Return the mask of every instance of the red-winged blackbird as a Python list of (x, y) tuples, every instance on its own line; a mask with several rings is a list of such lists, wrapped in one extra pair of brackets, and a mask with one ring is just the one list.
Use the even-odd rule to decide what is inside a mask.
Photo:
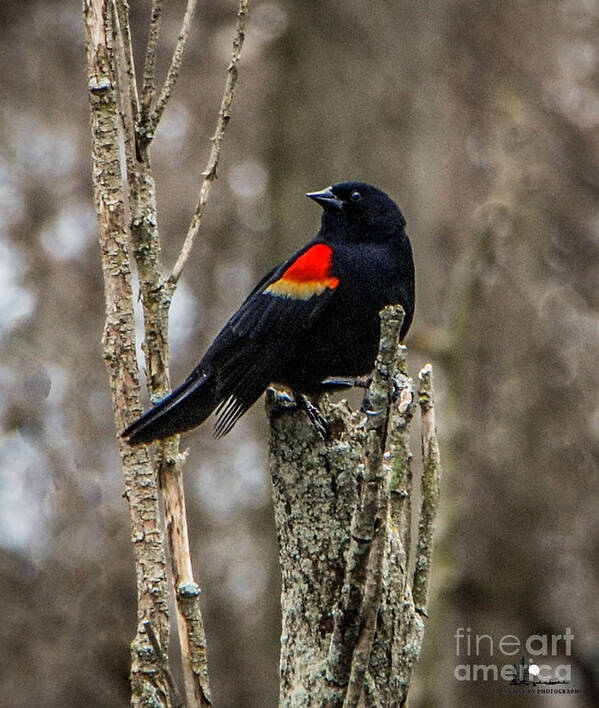
[(200, 424), (216, 409), (215, 435), (225, 435), (271, 383), (286, 385), (297, 395), (321, 393), (326, 387), (325, 379), (333, 377), (340, 381), (366, 375), (372, 371), (378, 348), (380, 328), (379, 311), (387, 304), (401, 304), (406, 313), (401, 333), (402, 340), (412, 321), (414, 306), (414, 267), (410, 242), (404, 229), (406, 222), (397, 205), (381, 190), (363, 182), (343, 182), (321, 191), (306, 194), (323, 207), (321, 229), (313, 239), (288, 260), (266, 274), (220, 332), (200, 362), (181, 387), (129, 426), (121, 435), (131, 444), (144, 443), (188, 430)]

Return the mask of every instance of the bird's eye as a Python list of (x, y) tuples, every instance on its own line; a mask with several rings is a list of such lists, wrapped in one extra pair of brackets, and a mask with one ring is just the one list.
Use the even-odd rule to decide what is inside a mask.
[(353, 202), (356, 202), (360, 200), (361, 198), (361, 194), (357, 191), (355, 191), (351, 193), (350, 197)]

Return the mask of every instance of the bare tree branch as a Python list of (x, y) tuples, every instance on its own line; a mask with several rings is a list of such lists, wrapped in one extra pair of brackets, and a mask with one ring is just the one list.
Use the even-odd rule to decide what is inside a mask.
[(419, 373), (419, 401), (422, 413), (422, 427), (421, 436), (423, 467), (423, 474), (421, 484), (421, 504), (413, 586), (413, 598), (417, 611), (426, 614), (427, 597), (430, 580), (432, 552), (433, 528), (439, 502), (440, 488), (440, 455), (436, 433), (435, 411), (432, 395), (432, 366), (428, 363)]
[(139, 105), (131, 40), (129, 16), (129, 6), (127, 0), (112, 0), (114, 25), (113, 32), (116, 55), (116, 60), (115, 64), (118, 82), (118, 89), (117, 96), (119, 103), (119, 113), (121, 120), (123, 132), (128, 189), (128, 200), (131, 204), (131, 195), (135, 188), (135, 181), (134, 176), (136, 171), (138, 154), (136, 133)]
[[(168, 364), (168, 315), (170, 300), (167, 285), (162, 276), (159, 235), (157, 226), (155, 185), (152, 176), (148, 141), (138, 139), (143, 133), (135, 76), (129, 18), (129, 7), (126, 0), (108, 0), (104, 6), (106, 30), (102, 37), (111, 53), (106, 64), (113, 74), (112, 87), (115, 104), (115, 120), (121, 119), (125, 150), (131, 241), (139, 278), (143, 304), (145, 337), (143, 346), (146, 357), (147, 380), (151, 398), (161, 398), (170, 391)], [(193, 579), (182, 483), (182, 458), (176, 437), (162, 444), (155, 460), (164, 500), (166, 532), (176, 603), (183, 672), (188, 704), (203, 707), (211, 704), (206, 657), (206, 644), (199, 603), (200, 589)], [(154, 650), (150, 655), (158, 658), (162, 687), (154, 698), (160, 704), (169, 705), (177, 699), (172, 690), (165, 649), (168, 645), (168, 616), (165, 611), (164, 621), (160, 624), (150, 616), (152, 631), (155, 626), (162, 631), (156, 642), (149, 638)], [(161, 8), (154, 2), (149, 52), (144, 70), (144, 83), (148, 88), (155, 55)], [(190, 3), (184, 24), (188, 27), (194, 3)], [(114, 173), (121, 177), (119, 149)], [(120, 138), (118, 130), (114, 134), (117, 146)], [(148, 640), (148, 629), (139, 631)], [(123, 187), (119, 180), (121, 196), (124, 202)], [(120, 429), (125, 422), (117, 418)], [(156, 487), (155, 472), (151, 469)], [(132, 477), (132, 485), (139, 478)], [(164, 649), (156, 651), (156, 644)], [(140, 692), (134, 688), (134, 697)], [(156, 493), (154, 497), (158, 510)]]
[[(156, 127), (176, 82), (196, 2), (189, 0), (177, 45), (164, 87), (152, 116), (144, 124), (144, 117), (133, 112), (134, 126), (126, 106), (123, 112), (130, 202), (131, 230), (134, 254), (139, 276), (144, 314), (144, 350), (146, 357), (148, 387), (153, 401), (170, 393), (168, 334), (168, 314), (173, 290), (163, 280), (157, 218), (155, 187), (151, 171), (149, 148)], [(161, 444), (157, 459), (165, 506), (166, 533), (176, 601), (178, 630), (187, 698), (190, 705), (207, 706), (211, 701), (208, 677), (206, 643), (199, 602), (199, 588), (193, 579), (182, 480), (182, 459), (176, 437)], [(148, 100), (154, 82), (155, 58), (162, 4), (153, 2), (152, 17), (144, 70), (144, 101)], [(130, 39), (128, 8), (123, 0), (117, 0), (122, 36), (122, 52), (126, 75), (130, 79), (133, 67)], [(234, 46), (232, 61), (236, 79), (239, 51)], [(134, 83), (126, 82), (135, 99), (134, 107), (139, 104)], [(223, 127), (220, 131), (218, 153), (222, 141)], [(219, 125), (223, 114), (229, 112), (227, 108), (219, 114)]]
[[(197, 4), (197, 0), (188, 0), (181, 28), (166, 79), (155, 107), (148, 119), (147, 124), (143, 126), (144, 133), (143, 138), (149, 143), (153, 138), (163, 113), (174, 89), (179, 76), (184, 50), (188, 37), (192, 19)], [(147, 47), (151, 49), (152, 34)], [(144, 89), (145, 87), (146, 74), (144, 72)], [(151, 62), (156, 61), (151, 58)]]
[[(140, 134), (140, 122), (133, 123), (125, 105), (122, 112), (125, 141), (126, 165), (129, 189), (130, 224), (134, 258), (138, 270), (144, 317), (144, 348), (148, 386), (151, 398), (162, 398), (170, 392), (168, 330), (170, 299), (162, 275), (161, 250), (158, 230), (155, 186), (152, 174), (148, 143), (137, 142), (135, 136)], [(199, 604), (199, 592), (181, 594), (180, 585), (189, 588), (195, 585), (192, 570), (182, 480), (182, 457), (179, 452), (178, 436), (159, 445), (160, 453), (155, 457), (165, 505), (165, 530), (176, 602), (178, 633), (188, 705), (209, 706), (211, 702), (207, 668), (206, 644)], [(117, 0), (120, 21), (117, 45), (122, 48), (123, 66), (129, 66), (130, 37), (128, 7), (122, 0)], [(136, 89), (128, 82), (129, 72), (122, 77), (124, 84), (122, 91), (124, 98)], [(141, 120), (138, 113), (134, 119)]]
[(139, 102), (131, 37), (130, 31), (129, 12), (129, 5), (127, 0), (113, 0), (115, 23), (115, 33), (118, 41), (121, 46), (121, 53), (120, 59), (123, 63), (126, 71), (127, 81), (120, 78), (119, 83), (119, 90), (126, 97), (130, 103), (130, 108), (126, 106), (127, 111), (131, 113), (132, 121), (136, 121), (139, 111)]
[(221, 152), (224, 135), (230, 119), (230, 112), (238, 77), (238, 68), (245, 35), (248, 10), (248, 0), (240, 0), (237, 16), (236, 30), (233, 42), (232, 58), (227, 70), (227, 77), (216, 128), (212, 141), (212, 146), (207, 165), (203, 173), (204, 178), (200, 190), (199, 198), (181, 250), (169, 279), (169, 283), (173, 289), (179, 279), (192, 250), (195, 239), (199, 231), (203, 216), (213, 183), (217, 175), (217, 168)]
[(160, 457), (159, 464), (161, 485), (163, 494), (166, 532), (176, 602), (178, 630), (188, 705), (203, 708), (212, 704), (207, 665), (207, 649), (205, 633), (199, 604), (200, 588), (194, 579), (187, 526), (182, 469), (183, 456), (179, 452), (179, 442), (177, 437), (160, 445)]
[(141, 118), (142, 122), (146, 121), (156, 89), (155, 84), (155, 77), (156, 57), (162, 14), (162, 0), (152, 0), (152, 4), (150, 28), (144, 63), (143, 78), (143, 83), (141, 97), (141, 105), (143, 114)]

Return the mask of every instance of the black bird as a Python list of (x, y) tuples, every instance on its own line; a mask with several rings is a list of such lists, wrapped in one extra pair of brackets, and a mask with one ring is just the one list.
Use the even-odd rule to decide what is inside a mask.
[(180, 387), (124, 430), (122, 436), (131, 444), (145, 443), (186, 431), (200, 424), (216, 410), (215, 436), (225, 436), (272, 382), (285, 385), (309, 405), (304, 396), (321, 393), (327, 388), (326, 379), (330, 377), (332, 383), (351, 385), (352, 380), (372, 372), (378, 348), (380, 329), (379, 312), (386, 304), (401, 304), (405, 312), (401, 338), (407, 333), (413, 317), (415, 281), (411, 244), (404, 229), (406, 222), (398, 207), (382, 190), (363, 182), (343, 182), (308, 196), (323, 207), (321, 228), (315, 237), (288, 260), (265, 275), (220, 332), (198, 365)]

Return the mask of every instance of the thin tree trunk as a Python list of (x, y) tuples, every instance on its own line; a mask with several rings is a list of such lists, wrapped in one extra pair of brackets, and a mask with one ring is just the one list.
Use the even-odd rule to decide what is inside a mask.
[[(88, 67), (88, 82), (91, 113), (94, 197), (98, 218), (106, 308), (106, 320), (104, 332), (104, 356), (109, 376), (116, 425), (121, 430), (130, 417), (141, 413), (139, 375), (135, 346), (135, 329), (124, 193), (121, 175), (118, 95), (110, 37), (112, 32), (109, 5), (106, 0), (84, 0), (84, 13)], [(137, 633), (131, 645), (131, 703), (139, 705), (155, 704), (168, 706), (176, 704), (165, 657), (154, 650), (154, 641), (163, 647), (167, 647), (169, 633), (166, 564), (160, 523), (157, 476), (146, 447), (132, 448), (121, 442), (119, 447), (131, 520), (131, 533), (136, 565), (138, 621)]]
[[(179, 35), (164, 85), (159, 93), (155, 84), (155, 65), (162, 11), (162, 0), (152, 0), (150, 30), (145, 56), (141, 100), (137, 88), (127, 0), (83, 0), (86, 39), (94, 166), (93, 177), (106, 296), (106, 321), (104, 351), (111, 384), (117, 430), (121, 430), (141, 413), (139, 377), (136, 355), (129, 243), (138, 273), (144, 317), (144, 350), (149, 394), (154, 401), (170, 393), (169, 369), (168, 318), (171, 300), (199, 229), (217, 169), (236, 84), (248, 10), (248, 0), (240, 0), (232, 53), (212, 147), (194, 216), (170, 279), (164, 279), (157, 219), (156, 194), (150, 158), (150, 146), (176, 83), (197, 0), (188, 0)], [(138, 633), (132, 645), (131, 703), (160, 706), (181, 705), (168, 665), (169, 628), (167, 575), (160, 520), (159, 487), (163, 493), (166, 536), (175, 603), (187, 705), (208, 706), (211, 702), (207, 668), (206, 643), (199, 602), (200, 590), (193, 577), (186, 518), (178, 435), (159, 444), (153, 465), (146, 446), (132, 448), (119, 443), (130, 510), (137, 574), (138, 610)]]
[[(439, 493), (439, 456), (435, 433), (430, 364), (421, 371), (419, 392), (407, 374), (405, 348), (397, 345), (404, 312), (397, 306), (382, 311), (381, 343), (374, 376), (369, 390), (367, 414), (351, 411), (345, 402), (334, 404), (323, 398), (322, 409), (329, 422), (332, 437), (325, 443), (303, 415), (290, 407), (287, 399), (271, 389), (266, 402), (271, 421), (270, 466), (282, 571), (281, 706), (401, 706), (405, 703), (414, 665), (419, 656), (423, 637), (432, 548), (432, 531)], [(409, 428), (419, 398), (421, 406), (424, 473), (415, 563), (410, 563), (412, 474), (410, 469)]]

